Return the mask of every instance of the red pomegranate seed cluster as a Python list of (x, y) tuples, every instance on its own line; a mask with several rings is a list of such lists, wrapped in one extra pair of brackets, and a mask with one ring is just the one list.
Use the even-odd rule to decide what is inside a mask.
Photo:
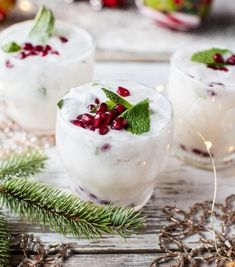
[[(98, 105), (96, 110), (96, 114), (94, 115), (93, 115), (89, 113), (85, 113), (78, 116), (75, 120), (71, 121), (75, 126), (81, 127), (85, 129), (88, 129), (93, 131), (98, 130), (98, 131), (100, 135), (104, 135), (108, 133), (111, 129), (116, 130), (122, 130), (126, 127), (128, 123), (126, 119), (123, 119), (123, 118), (119, 116), (126, 110), (124, 106), (119, 104), (115, 106), (112, 110), (108, 110), (108, 108), (107, 104), (103, 102)], [(97, 107), (93, 104), (92, 104), (87, 107), (90, 111), (92, 106), (92, 108)], [(96, 98), (96, 102), (98, 102), (97, 100)]]
[(221, 66), (208, 65), (208, 68), (214, 69), (215, 70), (228, 71), (228, 67), (227, 69), (226, 67), (222, 65), (224, 64), (229, 65), (235, 65), (235, 55), (231, 55), (228, 59), (225, 60), (223, 56), (224, 55), (222, 55), (218, 53), (214, 54), (213, 58), (215, 62), (215, 63), (222, 64)]
[(55, 50), (54, 51), (50, 45), (34, 45), (30, 43), (24, 43), (22, 47), (22, 51), (20, 52), (18, 56), (20, 59), (24, 59), (30, 56), (40, 56), (44, 57), (50, 54), (53, 55), (59, 55), (59, 52)]
[[(107, 104), (103, 102), (101, 104), (99, 99), (95, 97), (95, 103), (88, 106), (88, 110), (91, 112), (95, 112), (97, 114), (93, 115), (88, 113), (80, 114), (76, 119), (71, 121), (75, 126), (81, 127), (85, 129), (88, 129), (93, 131), (98, 130), (99, 134), (103, 135), (107, 134), (110, 130), (110, 129), (117, 130), (122, 130), (128, 125), (128, 121), (119, 116), (127, 109), (122, 105), (118, 103), (112, 110), (108, 110), (108, 108)], [(117, 93), (123, 97), (131, 96), (129, 90), (123, 87), (118, 87), (117, 89)]]

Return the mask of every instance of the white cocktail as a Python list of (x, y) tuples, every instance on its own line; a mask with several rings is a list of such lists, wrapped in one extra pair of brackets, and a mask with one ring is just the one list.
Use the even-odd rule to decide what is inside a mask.
[(200, 45), (183, 49), (175, 53), (172, 58), (170, 76), (168, 86), (168, 94), (173, 105), (175, 117), (175, 145), (178, 155), (190, 162), (202, 167), (211, 168), (211, 161), (207, 150), (207, 146), (216, 162), (216, 167), (225, 167), (233, 163), (235, 158), (235, 57), (232, 51), (223, 47), (217, 48), (207, 45)]
[[(62, 160), (71, 180), (71, 188), (83, 199), (97, 202), (101, 204), (112, 203), (140, 208), (149, 200), (154, 188), (157, 176), (164, 164), (170, 148), (172, 132), (172, 108), (167, 98), (153, 89), (136, 83), (120, 81), (101, 81), (94, 84), (88, 84), (72, 89), (59, 103), (56, 133), (56, 144)], [(101, 88), (105, 88), (118, 95), (128, 102), (114, 103), (107, 96)], [(138, 101), (142, 103), (135, 106)], [(128, 106), (131, 102), (132, 107)]]
[[(42, 44), (37, 41), (37, 38), (32, 38), (30, 33), (35, 23), (34, 21), (26, 21), (9, 27), (0, 34), (0, 74), (0, 87), (6, 98), (8, 115), (26, 129), (35, 131), (41, 133), (53, 132), (55, 127), (56, 111), (56, 104), (61, 97), (72, 87), (91, 81), (93, 72), (94, 50), (94, 43), (89, 33), (79, 27), (60, 21), (55, 21), (53, 32), (49, 39)], [(8, 46), (12, 46), (7, 50), (4, 48)]]

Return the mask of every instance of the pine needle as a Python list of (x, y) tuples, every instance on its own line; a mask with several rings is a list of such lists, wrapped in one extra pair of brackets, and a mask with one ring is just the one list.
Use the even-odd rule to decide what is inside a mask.
[(144, 222), (144, 218), (140, 216), (140, 214), (133, 211), (133, 209), (118, 208), (110, 206), (103, 206), (88, 202), (81, 201), (77, 196), (65, 193), (58, 189), (36, 182), (27, 179), (15, 178), (4, 183), (0, 188), (0, 203), (7, 208), (13, 213), (19, 214), (25, 220), (45, 226), (63, 235), (67, 235), (70, 234), (77, 237), (93, 238), (100, 237), (105, 234), (114, 234), (116, 233), (122, 236), (125, 236), (142, 227)]
[(9, 253), (10, 255), (9, 246), (9, 234), (8, 230), (7, 223), (4, 216), (0, 210), (0, 267), (8, 267), (9, 265)]
[(10, 179), (14, 177), (22, 177), (27, 178), (32, 175), (34, 175), (42, 170), (47, 159), (47, 158), (42, 152), (35, 150), (29, 150), (20, 154), (16, 154), (11, 156), (9, 159), (3, 160), (0, 164), (0, 180), (6, 180)]

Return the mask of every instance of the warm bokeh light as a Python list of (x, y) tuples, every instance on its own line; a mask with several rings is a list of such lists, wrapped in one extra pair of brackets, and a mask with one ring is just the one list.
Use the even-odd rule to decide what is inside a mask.
[(33, 6), (31, 2), (27, 0), (21, 0), (18, 5), (21, 10), (25, 12), (28, 12), (32, 10), (33, 8)]
[(212, 148), (212, 143), (209, 141), (205, 141), (205, 144), (208, 150)]

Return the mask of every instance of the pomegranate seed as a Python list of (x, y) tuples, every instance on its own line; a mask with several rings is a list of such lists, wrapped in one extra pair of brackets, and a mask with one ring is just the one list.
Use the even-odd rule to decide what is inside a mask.
[(103, 126), (99, 128), (99, 133), (100, 135), (104, 135), (108, 133), (109, 132), (109, 128), (107, 126)]
[(101, 103), (96, 112), (97, 114), (104, 113), (107, 111), (107, 104), (105, 103)]
[(90, 126), (89, 126), (86, 128), (92, 131), (95, 131), (95, 127), (92, 125)]
[(235, 65), (235, 55), (233, 55), (227, 59), (226, 63), (230, 65)]
[(114, 110), (109, 111), (105, 112), (110, 115), (111, 121), (115, 119), (118, 115), (116, 111)]
[(68, 39), (66, 37), (62, 36), (60, 36), (59, 39), (60, 39), (62, 43), (67, 43), (68, 41)]
[(115, 107), (115, 110), (119, 115), (123, 113), (126, 109), (123, 105), (119, 104)]
[(39, 52), (43, 51), (43, 46), (41, 45), (36, 45), (35, 48), (36, 51)]
[(216, 94), (215, 91), (211, 90), (207, 90), (208, 95), (211, 97), (217, 96), (217, 92)]
[(34, 48), (34, 46), (30, 43), (26, 43), (23, 45), (23, 49), (29, 51), (33, 50)]
[(127, 124), (127, 120), (126, 120), (122, 118), (117, 118), (113, 121), (112, 126), (111, 128), (115, 130), (122, 130)]
[(13, 68), (15, 66), (9, 61), (11, 60), (6, 60), (5, 62), (5, 66), (8, 68)]
[(53, 50), (52, 49), (52, 47), (50, 45), (46, 45), (45, 47), (45, 51)]
[(92, 111), (94, 109), (95, 105), (93, 104), (89, 104), (91, 105), (87, 105), (89, 106), (87, 107), (89, 111)]
[(94, 120), (94, 126), (95, 128), (99, 128), (102, 124), (103, 120), (102, 122), (102, 119), (100, 115), (97, 115)]
[(51, 54), (55, 55), (59, 55), (59, 52), (57, 51), (51, 51)]
[(83, 122), (79, 120), (72, 120), (71, 123), (76, 126), (83, 128), (85, 128), (85, 126)]
[(102, 113), (100, 116), (102, 119), (102, 125), (107, 125), (111, 122), (111, 118), (110, 114), (106, 113)]
[(77, 117), (77, 121), (78, 120), (83, 122), (85, 126), (89, 126), (93, 125), (94, 119), (95, 118), (91, 115), (87, 113), (80, 115)]
[(222, 55), (218, 53), (214, 54), (213, 58), (216, 63), (224, 63), (224, 59)]
[(46, 51), (42, 51), (42, 57), (44, 57), (48, 55), (48, 52)]
[(228, 70), (228, 68), (221, 66), (222, 67), (218, 67), (218, 71), (219, 70), (227, 72)]
[(100, 102), (99, 98), (95, 98), (95, 104), (98, 104), (96, 105), (100, 104)]
[(127, 89), (123, 87), (118, 87), (117, 92), (120, 96), (125, 97), (130, 96), (130, 91)]
[(32, 56), (39, 55), (34, 51), (29, 51), (31, 52), (27, 53), (27, 56)]
[(111, 145), (109, 144), (105, 144), (101, 147), (101, 151), (106, 151), (111, 149)]
[(207, 65), (207, 67), (212, 69), (215, 70), (219, 70), (227, 72), (229, 70), (227, 68), (223, 66), (219, 66)]
[(19, 59), (25, 59), (28, 55), (24, 52), (22, 52), (18, 55)]

